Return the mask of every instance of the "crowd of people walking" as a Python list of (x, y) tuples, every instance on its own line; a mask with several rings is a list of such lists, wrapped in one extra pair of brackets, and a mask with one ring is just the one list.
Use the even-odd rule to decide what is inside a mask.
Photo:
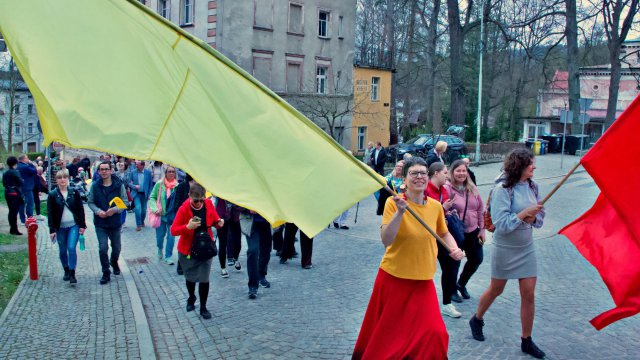
[[(382, 215), (381, 240), (385, 249), (353, 354), (354, 359), (383, 358), (447, 358), (448, 336), (442, 315), (458, 319), (463, 315), (453, 304), (473, 298), (466, 287), (484, 260), (485, 225), (495, 225), (490, 285), (480, 297), (477, 309), (468, 321), (473, 339), (484, 342), (484, 318), (495, 299), (500, 296), (509, 279), (518, 279), (521, 297), (522, 351), (540, 359), (546, 355), (531, 339), (535, 309), (534, 296), (537, 274), (532, 229), (542, 227), (545, 213), (539, 202), (538, 186), (532, 179), (535, 168), (533, 154), (528, 149), (516, 149), (507, 156), (501, 173), (485, 204), (479, 193), (468, 159), (460, 159), (447, 166), (444, 160), (447, 144), (439, 141), (425, 159), (408, 156), (397, 162), (385, 178), (393, 194), (383, 190), (377, 193), (377, 215)], [(313, 240), (291, 222), (275, 229), (259, 214), (236, 205), (225, 199), (213, 197), (188, 174), (177, 168), (157, 161), (150, 163), (104, 155), (92, 165), (87, 159), (75, 159), (67, 165), (59, 159), (31, 162), (26, 155), (7, 158), (3, 179), (11, 235), (21, 235), (17, 220), (39, 214), (39, 194), (47, 192), (47, 212), (51, 241), (57, 242), (64, 281), (77, 284), (77, 243), (87, 229), (82, 190), (70, 185), (73, 178), (91, 179), (86, 202), (92, 212), (102, 272), (99, 284), (108, 285), (112, 275), (120, 275), (121, 236), (128, 212), (134, 212), (137, 232), (149, 225), (154, 228), (158, 260), (169, 266), (177, 264), (176, 273), (184, 276), (187, 290), (186, 312), (194, 311), (198, 298), (201, 318), (211, 319), (207, 306), (213, 257), (218, 256), (221, 278), (229, 278), (228, 268), (243, 269), (239, 260), (243, 233), (247, 239), (246, 260), (248, 299), (257, 299), (259, 288), (271, 288), (267, 277), (271, 254), (274, 249), (281, 265), (298, 256), (294, 245), (299, 232), (302, 269), (312, 269)], [(378, 143), (369, 143), (362, 160), (383, 176), (387, 151)], [(434, 281), (437, 260), (441, 269), (442, 306), (438, 305)], [(336, 229), (347, 229), (348, 210), (332, 222)], [(48, 186), (45, 175), (52, 174), (56, 186)], [(175, 256), (175, 237), (179, 237)]]

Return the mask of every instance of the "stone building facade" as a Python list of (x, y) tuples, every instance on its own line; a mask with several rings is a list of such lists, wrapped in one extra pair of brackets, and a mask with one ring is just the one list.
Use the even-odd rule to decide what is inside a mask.
[[(296, 107), (347, 148), (351, 148), (351, 138), (353, 95), (353, 58), (355, 43), (356, 0), (148, 0), (142, 1), (145, 5), (216, 49)], [(333, 114), (335, 109), (339, 109), (337, 119)]]

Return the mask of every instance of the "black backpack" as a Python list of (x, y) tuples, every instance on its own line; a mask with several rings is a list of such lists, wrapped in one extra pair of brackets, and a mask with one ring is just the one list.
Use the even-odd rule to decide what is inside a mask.
[(196, 229), (190, 250), (190, 256), (197, 260), (205, 261), (211, 259), (217, 255), (217, 249), (215, 243), (207, 230), (206, 221), (206, 204), (202, 204), (205, 208), (205, 218), (202, 220), (205, 221), (205, 226), (203, 231), (202, 226)]

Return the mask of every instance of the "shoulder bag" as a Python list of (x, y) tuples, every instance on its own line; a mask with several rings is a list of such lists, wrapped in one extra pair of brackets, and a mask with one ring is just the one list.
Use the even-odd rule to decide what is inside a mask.
[(216, 245), (208, 231), (208, 227), (206, 224), (207, 219), (206, 214), (206, 204), (202, 204), (205, 208), (205, 218), (201, 220), (205, 222), (204, 231), (202, 226), (198, 227), (195, 231), (193, 240), (192, 241), (189, 254), (189, 258), (193, 258), (196, 260), (205, 261), (211, 259), (217, 255), (217, 250)]

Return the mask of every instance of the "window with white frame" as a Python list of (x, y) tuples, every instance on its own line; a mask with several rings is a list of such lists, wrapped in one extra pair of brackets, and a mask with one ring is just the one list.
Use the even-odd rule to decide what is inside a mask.
[(343, 38), (344, 35), (343, 30), (343, 16), (339, 16), (338, 27), (338, 36), (339, 38)]
[(18, 104), (16, 105), (14, 105), (14, 114), (18, 115), (19, 113), (20, 115), (20, 105)]
[(292, 33), (303, 34), (303, 6), (300, 4), (290, 3), (289, 10), (289, 22), (288, 31)]
[(367, 127), (358, 127), (357, 139), (358, 149), (360, 151), (365, 149), (366, 135), (366, 133)]
[(372, 77), (371, 84), (371, 101), (379, 101), (379, 86), (380, 78), (378, 77)]
[(320, 65), (318, 65), (316, 69), (316, 77), (317, 93), (320, 94), (327, 94), (328, 86), (328, 67)]
[(318, 36), (321, 37), (325, 37), (325, 38), (329, 37), (329, 30), (330, 12), (328, 11), (323, 10), (319, 10), (318, 17)]
[(170, 4), (169, 0), (159, 0), (158, 3), (158, 13), (163, 17), (167, 19), (171, 18), (170, 17)]
[(15, 135), (19, 135), (20, 133), (20, 126), (19, 124), (15, 124), (14, 129), (14, 133)]
[(181, 4), (180, 9), (181, 9), (180, 20), (180, 24), (183, 25), (193, 25), (194, 17), (194, 1), (196, 0), (181, 0)]
[(27, 132), (27, 134), (33, 134), (33, 123), (28, 123)]
[(28, 114), (33, 114), (33, 106), (32, 104), (28, 104)]

